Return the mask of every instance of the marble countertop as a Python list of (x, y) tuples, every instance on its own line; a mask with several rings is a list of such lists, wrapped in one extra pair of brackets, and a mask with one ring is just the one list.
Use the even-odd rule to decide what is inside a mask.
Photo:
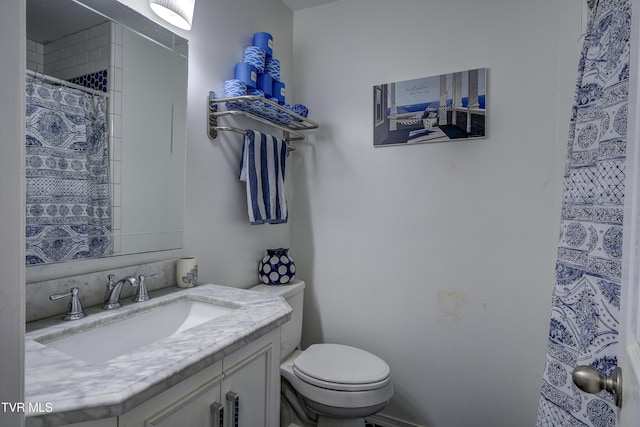
[[(108, 311), (93, 307), (85, 310), (89, 316), (76, 321), (62, 321), (60, 317), (45, 319), (27, 324), (25, 348), (25, 397), (27, 426), (52, 426), (117, 416), (133, 408), (281, 325), (290, 319), (291, 309), (284, 299), (270, 294), (236, 288), (207, 284), (188, 289), (169, 288), (151, 293), (152, 300), (142, 303), (121, 302), (124, 307)], [(238, 308), (230, 313), (143, 347), (134, 352), (97, 364), (91, 364), (67, 355), (38, 342), (44, 338), (62, 337), (116, 321), (128, 321), (133, 312), (155, 308), (173, 300), (186, 297)]]

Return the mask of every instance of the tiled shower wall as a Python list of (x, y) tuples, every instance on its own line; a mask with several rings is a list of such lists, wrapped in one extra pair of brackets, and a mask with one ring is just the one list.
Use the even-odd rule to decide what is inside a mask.
[(99, 25), (48, 43), (44, 47), (44, 73), (66, 80), (107, 69), (110, 64), (110, 41), (111, 25), (108, 21)]
[(41, 73), (44, 73), (44, 45), (31, 40), (27, 40), (27, 69)]
[(121, 230), (121, 214), (122, 210), (121, 195), (122, 129), (122, 36), (123, 29), (121, 25), (112, 22), (109, 24), (111, 29), (110, 60), (108, 71), (109, 81), (109, 97), (108, 107), (110, 157), (112, 188), (112, 216), (113, 250), (114, 254), (121, 254), (121, 246), (119, 237)]

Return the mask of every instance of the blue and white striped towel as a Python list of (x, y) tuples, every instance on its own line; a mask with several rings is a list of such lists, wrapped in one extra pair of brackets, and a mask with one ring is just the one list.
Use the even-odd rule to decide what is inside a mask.
[(246, 188), (249, 219), (251, 224), (278, 223), (286, 223), (288, 216), (284, 185), (287, 148), (286, 142), (273, 136), (248, 129), (244, 140), (239, 179), (246, 182)]

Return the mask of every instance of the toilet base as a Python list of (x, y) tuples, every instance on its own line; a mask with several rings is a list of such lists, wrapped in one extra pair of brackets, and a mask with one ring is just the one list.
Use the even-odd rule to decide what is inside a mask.
[(365, 422), (363, 418), (351, 419), (339, 419), (321, 416), (318, 416), (318, 427), (365, 427)]
[[(334, 419), (327, 417), (319, 417), (317, 425), (313, 426), (322, 427), (365, 427), (365, 423), (364, 419)], [(281, 419), (281, 427), (307, 427), (312, 425), (303, 422), (298, 419), (294, 415), (293, 419)]]
[[(280, 422), (280, 427), (365, 427), (365, 423), (364, 418), (335, 418), (318, 414), (312, 414), (304, 409), (304, 399), (297, 395), (292, 387), (286, 380), (282, 380), (281, 385)], [(326, 408), (316, 408), (321, 410)]]
[(280, 427), (316, 427), (317, 423), (315, 417), (305, 411), (303, 403), (298, 397), (295, 391), (286, 380), (281, 380), (281, 387), (280, 414)]

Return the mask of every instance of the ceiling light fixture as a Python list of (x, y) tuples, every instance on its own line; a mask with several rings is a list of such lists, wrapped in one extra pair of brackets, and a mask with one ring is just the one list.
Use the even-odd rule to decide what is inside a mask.
[(154, 13), (169, 23), (179, 28), (186, 30), (190, 30), (191, 28), (195, 2), (195, 0), (149, 0), (150, 6)]

